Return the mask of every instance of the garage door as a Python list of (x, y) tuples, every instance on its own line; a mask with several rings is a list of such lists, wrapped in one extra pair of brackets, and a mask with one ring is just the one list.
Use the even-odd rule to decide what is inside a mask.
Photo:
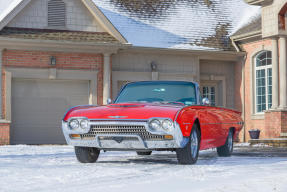
[(73, 81), (51, 80), (34, 80), (14, 79), (12, 82), (12, 110), (11, 139), (11, 144), (64, 144), (65, 142), (61, 127), (61, 121), (67, 109), (73, 106), (78, 105), (88, 104), (89, 88), (89, 81)]

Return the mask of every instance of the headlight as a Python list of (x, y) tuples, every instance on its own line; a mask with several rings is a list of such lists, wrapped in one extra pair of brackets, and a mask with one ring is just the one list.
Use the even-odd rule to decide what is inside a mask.
[(88, 129), (89, 125), (89, 121), (85, 119), (84, 119), (80, 121), (80, 127), (83, 129)]
[(71, 129), (75, 129), (79, 128), (79, 121), (75, 119), (74, 119), (69, 122), (69, 126)]
[(161, 129), (161, 122), (159, 120), (156, 119), (152, 120), (149, 124), (149, 126), (152, 130), (157, 131)]
[(162, 123), (162, 127), (165, 131), (169, 131), (169, 132), (173, 130), (174, 126), (172, 121), (167, 119), (165, 119), (165, 121), (164, 119)]

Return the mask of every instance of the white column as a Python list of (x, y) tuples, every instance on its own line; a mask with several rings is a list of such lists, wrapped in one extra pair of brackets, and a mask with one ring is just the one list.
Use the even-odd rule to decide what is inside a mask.
[(152, 72), (152, 80), (155, 81), (159, 80), (159, 73), (157, 72)]
[(278, 54), (278, 40), (276, 39), (272, 39), (272, 109), (274, 109), (278, 108), (278, 106), (279, 102), (278, 101), (279, 83), (278, 76), (279, 78)]
[(110, 58), (111, 54), (110, 53), (106, 53), (104, 54), (104, 58), (103, 75), (103, 103), (104, 105), (107, 104), (107, 98), (108, 100), (111, 96), (111, 67)]
[(286, 109), (287, 107), (287, 94), (286, 79), (287, 81), (286, 74), (287, 76), (286, 69), (286, 38), (284, 37), (280, 37), (279, 40), (280, 54), (279, 52), (280, 58), (279, 62), (280, 70), (280, 104), (279, 108), (282, 109)]
[(2, 58), (3, 53), (3, 49), (1, 47), (0, 49), (0, 119), (3, 119), (2, 108), (3, 104), (2, 106), (2, 66), (3, 56)]

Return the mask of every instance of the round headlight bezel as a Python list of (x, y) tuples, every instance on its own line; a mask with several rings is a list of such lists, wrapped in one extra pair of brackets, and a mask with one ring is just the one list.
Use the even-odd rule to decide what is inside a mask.
[(165, 131), (171, 132), (172, 131), (174, 127), (174, 123), (169, 119), (164, 119), (162, 122), (162, 129)]
[(160, 120), (158, 119), (152, 119), (149, 123), (149, 128), (153, 131), (161, 131), (162, 126)]
[(173, 133), (174, 129), (174, 123), (171, 119), (167, 118), (155, 118), (157, 117), (149, 119), (148, 124), (148, 131), (153, 134), (168, 134)]
[(80, 123), (77, 119), (73, 119), (69, 121), (69, 125), (70, 129), (74, 130), (79, 128), (80, 127)]
[(89, 127), (89, 121), (86, 119), (81, 119), (80, 122), (80, 128), (83, 129), (88, 129)]

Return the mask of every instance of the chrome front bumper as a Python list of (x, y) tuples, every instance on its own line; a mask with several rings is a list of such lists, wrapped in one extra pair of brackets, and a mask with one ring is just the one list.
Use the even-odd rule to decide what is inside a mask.
[[(96, 134), (95, 138), (87, 139), (74, 139), (70, 137), (70, 134), (82, 134), (80, 133), (71, 132), (66, 122), (63, 121), (62, 126), (63, 131), (67, 144), (74, 146), (95, 147), (100, 149), (129, 150), (152, 150), (161, 149), (180, 148), (184, 147), (189, 140), (183, 136), (179, 126), (176, 122), (175, 124), (175, 128), (173, 132), (168, 134), (173, 136), (173, 140), (144, 140), (138, 135), (134, 134), (130, 135), (126, 134)], [(142, 122), (138, 123), (146, 127), (148, 123)], [(107, 122), (109, 123), (118, 124), (123, 124), (119, 121), (115, 122)], [(90, 125), (99, 125), (95, 122), (91, 122)], [(113, 139), (104, 139), (107, 137), (111, 138)], [(130, 122), (134, 124), (138, 122)]]

